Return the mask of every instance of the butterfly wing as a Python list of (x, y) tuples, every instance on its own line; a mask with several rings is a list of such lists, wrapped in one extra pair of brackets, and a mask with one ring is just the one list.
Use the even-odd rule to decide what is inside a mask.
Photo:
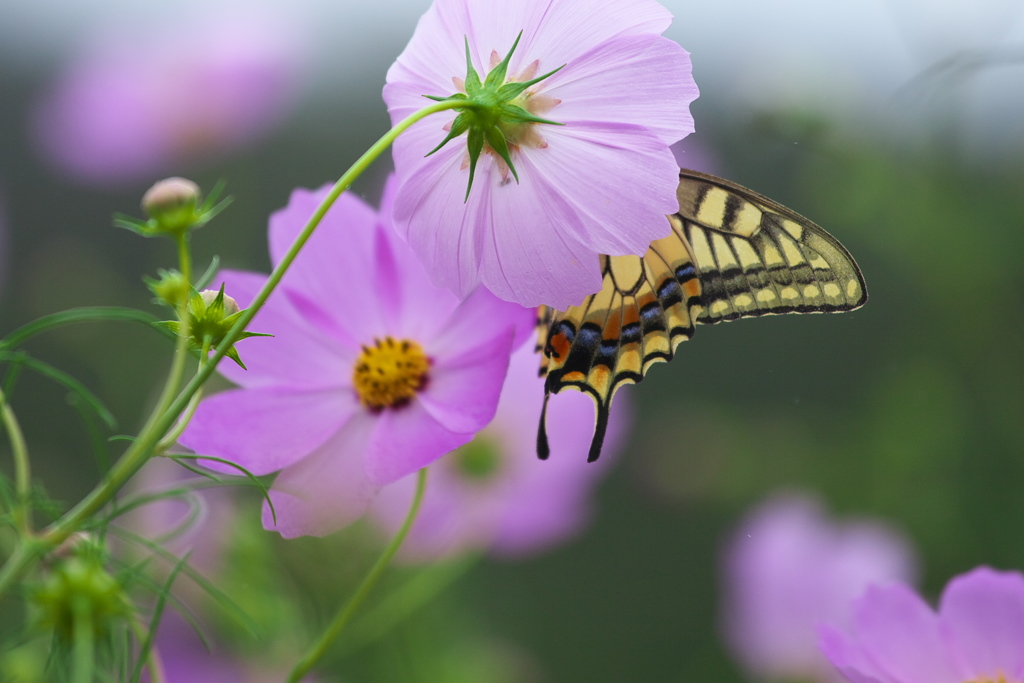
[(678, 190), (679, 212), (668, 217), (672, 233), (652, 243), (645, 256), (602, 256), (603, 289), (564, 312), (541, 306), (538, 313), (538, 350), (543, 352), (540, 375), (546, 377), (544, 406), (538, 438), (538, 454), (545, 459), (549, 453), (545, 428), (546, 404), (550, 395), (568, 387), (587, 392), (595, 400), (598, 415), (588, 460), (596, 460), (602, 447), (611, 401), (620, 386), (640, 382), (652, 364), (672, 360), (677, 345), (693, 336), (695, 324), (709, 324), (766, 314), (835, 312), (856, 309), (866, 301), (867, 293), (860, 270), (844, 247), (816, 224), (768, 198), (729, 181), (695, 171), (681, 170)]

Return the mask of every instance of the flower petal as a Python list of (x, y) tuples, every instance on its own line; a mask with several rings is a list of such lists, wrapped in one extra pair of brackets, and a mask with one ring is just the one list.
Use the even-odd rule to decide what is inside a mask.
[(479, 266), (484, 234), (478, 216), (487, 194), (479, 191), (480, 184), (489, 182), (491, 164), (489, 156), (479, 164), (475, 184), (478, 189), (465, 201), (468, 173), (461, 168), (465, 146), (452, 143), (424, 160), (418, 140), (433, 140), (428, 150), (439, 142), (441, 138), (434, 139), (433, 129), (420, 125), (411, 128), (397, 140), (393, 150), (397, 169), (400, 165), (406, 173), (399, 175), (399, 193), (395, 200), (393, 217), (396, 229), (419, 258), (433, 285), (450, 290), (459, 298), (465, 298), (480, 282)]
[(1017, 572), (998, 572), (986, 567), (981, 567), (953, 579), (946, 587), (940, 603), (940, 622), (952, 641), (952, 647), (963, 657), (961, 675), (964, 680), (997, 679), (999, 674), (1005, 674), (1008, 680), (1019, 680), (1024, 672), (1024, 576)]
[[(226, 360), (218, 364), (218, 372), (240, 386), (249, 387), (284, 385), (296, 388), (321, 389), (350, 384), (356, 350), (328, 337), (318, 328), (310, 325), (301, 304), (289, 298), (286, 291), (279, 290), (274, 293), (248, 326), (249, 331), (275, 335), (271, 338), (253, 338), (240, 342), (237, 348), (248, 370)], [(267, 279), (265, 275), (240, 271), (224, 270), (219, 273), (215, 283), (224, 283), (226, 294), (233, 296), (242, 308), (247, 308)]]
[[(545, 129), (549, 147), (541, 150), (529, 150), (530, 172), (542, 175), (547, 184), (557, 189), (579, 217), (582, 228), (574, 237), (600, 254), (618, 255), (627, 254), (643, 255), (652, 241), (666, 236), (671, 228), (665, 216), (678, 211), (677, 189), (679, 182), (678, 168), (671, 150), (649, 132), (636, 126), (609, 124), (578, 123), (565, 126), (550, 126)], [(580, 169), (586, 169), (585, 182), (579, 179)]]
[(447, 429), (431, 416), (417, 399), (400, 408), (384, 410), (379, 416), (377, 426), (367, 450), (365, 462), (367, 476), (374, 485), (381, 486), (394, 482), (430, 464), (445, 454), (470, 441), (475, 436), (473, 432), (454, 432)]
[(366, 412), (360, 412), (355, 415), (325, 443), (300, 461), (286, 468), (275, 481), (270, 493), (277, 517), (276, 526), (268, 505), (264, 503), (263, 522), (265, 529), (278, 531), (285, 539), (306, 535), (323, 536), (350, 524), (363, 514), (376, 494), (377, 488), (367, 480), (362, 456), (369, 444), (378, 419)]
[(421, 405), (443, 427), (459, 433), (478, 431), (493, 419), (507, 371), (513, 338), (513, 329), (506, 328), (491, 339), (454, 356), (450, 355), (437, 359), (432, 368), (428, 385), (418, 396)]
[(854, 623), (857, 636), (866, 655), (887, 678), (895, 682), (910, 681), (927, 681), (931, 683), (959, 683), (960, 679), (954, 672), (941, 636), (937, 616), (911, 589), (901, 584), (889, 584), (884, 586), (872, 585), (854, 605)]
[(852, 683), (895, 683), (891, 678), (880, 672), (866, 656), (859, 646), (839, 630), (829, 626), (820, 626), (818, 630), (819, 636), (819, 646), (823, 654), (844, 677)]
[[(675, 42), (658, 35), (644, 35), (621, 38), (603, 44), (572, 62), (570, 66), (551, 77), (540, 91), (545, 95), (558, 99), (561, 103), (544, 116), (563, 123), (592, 122), (631, 124), (641, 126), (651, 131), (665, 144), (674, 143), (694, 131), (689, 105), (699, 94), (691, 75), (689, 54)], [(608, 93), (628, 93), (628, 96), (610, 97)]]
[[(201, 455), (210, 455), (237, 463), (256, 475), (268, 474), (293, 464), (319, 446), (342, 426), (359, 408), (352, 390), (298, 391), (273, 387), (257, 387), (223, 392), (207, 398), (201, 402), (193, 418), (179, 440), (181, 444)], [(203, 465), (215, 470), (237, 474), (239, 470), (203, 460)]]
[[(385, 321), (376, 296), (375, 261), (366, 257), (374, 252), (377, 216), (373, 209), (349, 191), (338, 198), (284, 277), (281, 285), (315, 325), (347, 344), (356, 347), (386, 333)], [(270, 222), (270, 243), (271, 259), (275, 266), (280, 262), (287, 250), (329, 191), (326, 186), (314, 191), (298, 189), (293, 192), (287, 207), (271, 215)]]

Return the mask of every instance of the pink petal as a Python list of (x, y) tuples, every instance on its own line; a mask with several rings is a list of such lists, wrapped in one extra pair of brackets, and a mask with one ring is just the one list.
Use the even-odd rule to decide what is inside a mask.
[(367, 476), (371, 482), (378, 486), (389, 484), (430, 464), (443, 455), (468, 442), (473, 438), (473, 432), (458, 433), (448, 430), (432, 417), (418, 400), (414, 400), (399, 409), (387, 409), (380, 413), (376, 429), (367, 449), (365, 463)]
[(542, 73), (557, 68), (606, 41), (623, 35), (660, 34), (668, 27), (672, 16), (658, 3), (648, 0), (582, 0), (492, 3), (487, 0), (451, 0), (434, 3), (420, 20), (413, 38), (388, 73), (385, 97), (393, 116), (404, 117), (408, 112), (396, 106), (398, 98), (390, 85), (401, 82), (415, 83), (417, 87), (404, 95), (412, 107), (420, 108), (423, 95), (447, 95), (453, 92), (452, 76), (465, 77), (466, 69), (463, 47), (464, 36), (468, 38), (474, 66), (482, 77), (489, 71), (491, 53), (494, 49), (504, 58), (521, 30), (524, 34), (510, 62), (510, 73), (515, 74), (535, 60), (540, 60)]
[[(601, 254), (644, 254), (651, 242), (667, 235), (670, 229), (666, 216), (677, 211), (678, 167), (669, 148), (647, 131), (633, 126), (578, 123), (559, 127), (551, 126), (544, 131), (550, 145), (543, 150), (529, 150), (530, 172), (542, 175), (546, 183), (557, 189), (578, 216), (582, 229), (574, 235), (584, 245)], [(586, 176), (580, 176), (580, 169), (586, 169)]]
[[(369, 342), (387, 332), (383, 312), (377, 301), (374, 254), (377, 217), (373, 209), (349, 191), (338, 198), (282, 280), (282, 286), (313, 323), (337, 339), (351, 346)], [(294, 191), (287, 207), (273, 214), (270, 219), (270, 247), (272, 263), (277, 264), (330, 189), (326, 186), (316, 191), (298, 189)]]
[(953, 671), (940, 632), (937, 616), (911, 589), (901, 584), (890, 584), (883, 586), (872, 586), (854, 605), (854, 623), (857, 636), (868, 659), (891, 680), (897, 682), (960, 683), (960, 679)]
[(389, 220), (378, 225), (375, 248), (377, 295), (385, 311), (389, 333), (398, 338), (415, 340), (422, 344), (436, 336), (439, 329), (446, 326), (450, 317), (460, 303), (458, 298), (449, 291), (432, 284), (419, 259), (397, 233), (390, 222), (397, 185), (396, 178), (392, 175), (384, 192), (380, 214)]
[[(465, 298), (480, 282), (479, 267), (484, 231), (477, 218), (487, 194), (477, 191), (472, 193), (468, 201), (464, 201), (468, 171), (460, 170), (465, 147), (454, 142), (430, 157), (423, 159), (422, 145), (417, 145), (417, 140), (434, 140), (428, 150), (440, 141), (433, 130), (420, 125), (412, 127), (395, 143), (394, 150), (396, 168), (403, 168), (404, 174), (399, 172), (399, 193), (395, 200), (394, 211), (395, 227), (419, 258), (434, 285), (450, 290), (459, 298)], [(481, 158), (475, 183), (489, 183), (491, 162)]]
[(480, 287), (467, 297), (443, 324), (436, 335), (430, 338), (425, 348), (429, 356), (436, 359), (448, 359), (444, 362), (456, 362), (459, 355), (491, 340), (503, 330), (514, 330), (515, 338), (512, 348), (517, 348), (532, 337), (536, 323), (536, 310), (501, 300), (485, 288)]
[[(358, 404), (352, 390), (297, 391), (272, 387), (257, 387), (223, 392), (203, 400), (179, 441), (198, 454), (218, 457), (238, 464), (257, 475), (271, 473), (293, 464), (318, 447), (358, 411)], [(209, 462), (203, 465), (222, 472), (237, 473), (235, 469)]]
[[(275, 335), (270, 338), (259, 337), (242, 340), (236, 347), (248, 370), (244, 370), (226, 358), (218, 366), (218, 372), (242, 387), (287, 386), (296, 388), (319, 389), (350, 385), (356, 349), (328, 336), (318, 328), (310, 325), (300, 303), (290, 299), (286, 290), (277, 289), (247, 328), (251, 331)], [(266, 276), (248, 272), (225, 270), (220, 272), (213, 286), (225, 285), (225, 293), (235, 298), (242, 308), (247, 308), (266, 280)]]
[[(693, 121), (688, 107), (699, 93), (692, 78), (688, 53), (675, 42), (655, 34), (622, 38), (600, 45), (545, 81), (539, 92), (562, 101), (544, 117), (564, 123), (593, 122), (627, 124), (641, 126), (651, 131), (665, 144), (670, 144), (693, 132)], [(609, 97), (609, 93), (629, 93), (628, 96)]]
[(378, 418), (362, 410), (356, 414), (330, 439), (306, 457), (285, 469), (276, 480), (270, 492), (277, 518), (276, 526), (268, 505), (264, 502), (263, 521), (265, 529), (278, 531), (285, 539), (305, 535), (323, 536), (350, 524), (363, 514), (375, 496), (377, 489), (367, 478), (363, 464), (363, 455), (370, 443)]
[(458, 433), (477, 432), (493, 419), (507, 370), (514, 335), (512, 329), (507, 328), (502, 332), (499, 327), (499, 333), (489, 340), (457, 354), (439, 357), (432, 367), (428, 385), (418, 396), (419, 401), (428, 414), (445, 428)]
[(852, 683), (896, 683), (893, 679), (878, 670), (875, 666), (864, 654), (860, 647), (839, 630), (829, 626), (820, 626), (819, 631), (819, 647), (825, 656), (846, 679)]
[(983, 566), (951, 580), (943, 593), (940, 605), (940, 622), (950, 637), (952, 647), (962, 655), (961, 674), (962, 679), (997, 679), (1001, 673), (1009, 680), (1019, 680), (1024, 672), (1024, 579), (1019, 572), (998, 572)]

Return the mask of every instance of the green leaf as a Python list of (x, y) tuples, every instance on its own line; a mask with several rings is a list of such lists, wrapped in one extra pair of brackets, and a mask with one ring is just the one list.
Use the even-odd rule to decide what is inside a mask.
[(199, 290), (205, 289), (208, 284), (212, 281), (218, 270), (220, 265), (220, 260), (218, 256), (214, 255), (209, 266), (195, 284), (195, 288)]
[(244, 467), (228, 460), (211, 456), (197, 454), (193, 455), (189, 454), (176, 454), (161, 457), (170, 457), (176, 460), (180, 459), (199, 460), (208, 460), (229, 466), (238, 470), (259, 489), (271, 512), (274, 523), (277, 524), (276, 512), (268, 491), (266, 487), (261, 480)]
[(147, 312), (125, 307), (83, 307), (55, 313), (44, 316), (13, 331), (0, 341), (0, 348), (13, 349), (39, 333), (67, 325), (85, 322), (113, 322), (120, 321), (135, 322), (151, 325), (158, 321), (157, 317)]
[(178, 575), (186, 565), (191, 552), (187, 554), (178, 561), (168, 577), (161, 592), (158, 597), (146, 636), (139, 653), (137, 663), (131, 679), (133, 683), (138, 683), (141, 678), (142, 671), (149, 657), (149, 653), (156, 635), (162, 613), (172, 586)]
[(70, 375), (44, 362), (33, 358), (24, 352), (8, 353), (0, 351), (0, 360), (15, 362), (25, 367), (29, 368), (63, 386), (77, 396), (112, 430), (117, 428), (116, 418), (86, 386)]
[[(230, 614), (254, 637), (259, 637), (259, 630), (257, 626), (244, 610), (239, 607), (229, 596), (194, 569), (186, 564), (181, 571), (206, 592), (215, 601)], [(119, 537), (126, 541), (149, 549), (156, 555), (169, 562), (177, 563), (180, 558), (159, 545), (127, 530), (116, 526), (110, 526), (109, 530), (111, 534)]]
[(144, 237), (152, 237), (157, 233), (148, 222), (124, 214), (114, 213), (113, 226), (126, 229)]

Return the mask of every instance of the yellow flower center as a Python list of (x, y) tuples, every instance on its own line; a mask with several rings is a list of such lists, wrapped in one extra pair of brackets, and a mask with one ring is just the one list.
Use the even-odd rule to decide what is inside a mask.
[(397, 341), (389, 336), (382, 339), (376, 339), (373, 346), (363, 346), (353, 370), (353, 383), (362, 404), (373, 411), (400, 406), (408, 402), (426, 383), (430, 361), (419, 344), (410, 340)]
[(1000, 672), (995, 677), (985, 676), (965, 682), (966, 683), (1015, 683), (1007, 678), (1006, 675)]

